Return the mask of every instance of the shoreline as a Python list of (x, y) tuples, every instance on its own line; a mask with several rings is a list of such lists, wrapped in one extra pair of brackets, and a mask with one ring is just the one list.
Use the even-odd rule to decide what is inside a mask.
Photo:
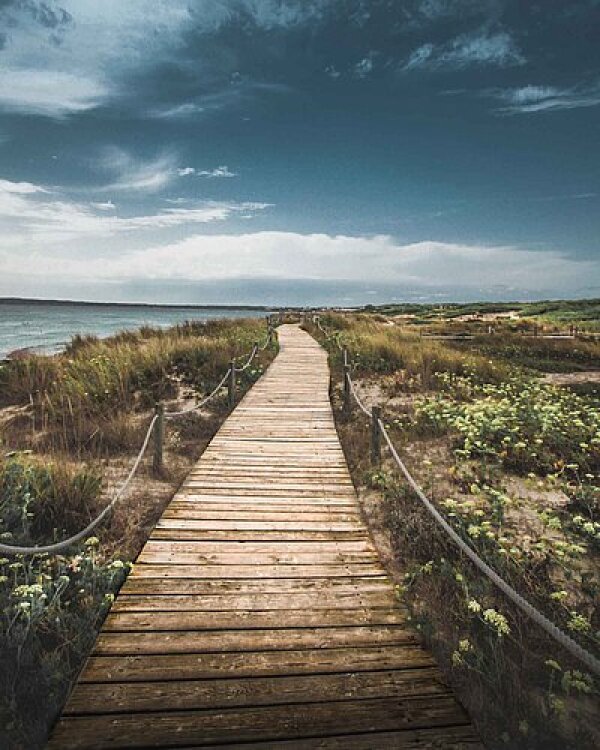
[[(108, 302), (77, 300), (69, 300), (34, 298), (8, 297), (0, 297), (0, 306), (4, 305), (9, 306), (23, 304), (32, 305), (71, 306), (69, 305), (96, 307), (117, 307), (134, 308), (169, 309), (175, 310), (180, 309), (217, 310), (246, 310), (272, 312), (280, 308), (276, 306), (260, 305), (243, 305), (205, 304), (159, 303), (137, 302)], [(304, 309), (298, 307), (288, 309)]]

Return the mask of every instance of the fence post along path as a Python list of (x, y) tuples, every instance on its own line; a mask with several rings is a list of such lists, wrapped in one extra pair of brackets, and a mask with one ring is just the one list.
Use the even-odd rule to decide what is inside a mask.
[(335, 428), (330, 402), (327, 353), (312, 337), (297, 326), (285, 324), (278, 328), (280, 351), (268, 370), (233, 410), (162, 515), (112, 607), (51, 738), (50, 748), (277, 748), (481, 748), (467, 715), (443, 681), (435, 663), (410, 629), (360, 515), (357, 499)]

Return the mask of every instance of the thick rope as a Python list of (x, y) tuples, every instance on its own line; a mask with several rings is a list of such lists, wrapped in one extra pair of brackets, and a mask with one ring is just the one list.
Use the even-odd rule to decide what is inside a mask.
[(140, 464), (142, 458), (147, 448), (153, 429), (158, 418), (155, 414), (149, 425), (142, 445), (130, 470), (125, 480), (110, 502), (84, 529), (62, 541), (50, 545), (28, 546), (9, 545), (0, 543), (0, 552), (11, 554), (32, 554), (57, 553), (80, 541), (98, 526), (110, 512), (122, 496), (128, 487)]
[(231, 367), (230, 367), (216, 386), (202, 401), (186, 409), (170, 412), (165, 412), (164, 415), (165, 419), (170, 419), (194, 412), (201, 408), (216, 396), (220, 389), (222, 388), (229, 377), (231, 372)]
[(255, 344), (247, 360), (244, 365), (240, 367), (236, 367), (236, 372), (242, 372), (246, 370), (252, 363), (258, 351), (258, 345)]
[(514, 603), (531, 619), (574, 656), (584, 663), (591, 671), (600, 677), (600, 660), (586, 650), (551, 621), (522, 596), (477, 555), (475, 551), (465, 542), (442, 516), (432, 503), (425, 495), (408, 470), (398, 454), (383, 423), (379, 418), (378, 425), (381, 433), (395, 461), (409, 484), (428, 511), (462, 552)]
[[(399, 455), (382, 420), (378, 418), (377, 422), (378, 428), (385, 441), (396, 464), (415, 493), (427, 510), (455, 544), (472, 562), (475, 566), (497, 586), (501, 591), (529, 617), (570, 653), (587, 666), (596, 676), (600, 676), (600, 660), (581, 646), (551, 621), (521, 595), (485, 562), (479, 556), (452, 527), (440, 513), (434, 505), (426, 496), (421, 488), (412, 476)], [(371, 417), (371, 413), (358, 396), (354, 383), (349, 374), (347, 376), (351, 392), (358, 406), (366, 416)]]

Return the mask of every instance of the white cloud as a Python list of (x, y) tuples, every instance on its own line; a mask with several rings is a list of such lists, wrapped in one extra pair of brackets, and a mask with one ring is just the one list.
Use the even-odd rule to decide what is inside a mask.
[(111, 200), (103, 202), (92, 202), (90, 205), (94, 208), (101, 211), (111, 211), (116, 210), (116, 206)]
[(509, 114), (524, 114), (596, 106), (600, 104), (600, 81), (593, 84), (580, 85), (562, 89), (552, 86), (528, 85), (516, 88), (490, 91), (485, 93), (504, 102), (505, 106), (497, 109), (498, 113)]
[(595, 261), (576, 261), (554, 251), (539, 252), (508, 246), (465, 245), (428, 241), (402, 245), (388, 236), (360, 237), (284, 232), (257, 232), (238, 235), (195, 235), (177, 242), (121, 252), (115, 257), (59, 257), (28, 249), (25, 256), (0, 255), (0, 265), (6, 273), (60, 276), (72, 280), (92, 277), (104, 280), (165, 280), (286, 279), (335, 280), (388, 285), (394, 283), (422, 288), (435, 288), (443, 285), (477, 289), (501, 285), (507, 288), (522, 289), (526, 278), (538, 289), (576, 288), (600, 277), (600, 264)]
[(156, 192), (170, 183), (178, 174), (175, 156), (168, 152), (146, 161), (138, 157), (133, 156), (120, 148), (111, 147), (104, 150), (98, 165), (102, 170), (111, 173), (115, 180), (103, 188), (103, 190)]
[(353, 72), (356, 77), (361, 78), (365, 78), (369, 76), (372, 72), (374, 67), (373, 58), (371, 54), (358, 62), (353, 68)]
[(485, 31), (480, 31), (473, 33), (460, 35), (448, 42), (437, 46), (430, 43), (424, 44), (413, 51), (408, 58), (404, 66), (404, 70), (426, 69), (431, 70), (458, 70), (473, 66), (485, 66), (506, 67), (525, 64), (525, 59), (517, 47), (512, 37), (506, 32), (499, 32), (491, 34)]
[(182, 177), (189, 176), (195, 176), (207, 178), (232, 178), (237, 176), (237, 173), (230, 170), (227, 166), (223, 165), (209, 170), (197, 170), (196, 168), (190, 167), (178, 168), (177, 171), (178, 176)]
[(207, 110), (207, 106), (194, 103), (188, 102), (183, 104), (171, 106), (154, 108), (147, 114), (151, 117), (159, 119), (185, 119), (203, 113)]
[(430, 58), (434, 50), (434, 45), (430, 43), (426, 43), (414, 50), (410, 55), (404, 67), (407, 70), (423, 67)]
[[(203, 34), (214, 32), (231, 22), (252, 23), (265, 29), (294, 27), (321, 16), (329, 4), (329, 0), (204, 0), (194, 3), (183, 0), (61, 0), (59, 4), (27, 0), (27, 2), (0, 3), (0, 25), (5, 43), (2, 53), (4, 73), (0, 82), (0, 109), (58, 117), (88, 110), (125, 94), (124, 82), (134, 79), (140, 80), (146, 72), (162, 62), (170, 64), (188, 41), (188, 32)], [(155, 113), (156, 117), (186, 117), (204, 111), (203, 103), (173, 104)], [(217, 108), (216, 104), (207, 100), (206, 107)]]
[(220, 166), (210, 170), (202, 170), (197, 172), (198, 176), (210, 178), (232, 178), (238, 175), (234, 172), (230, 171), (227, 166)]
[(170, 229), (226, 220), (234, 215), (253, 216), (258, 212), (268, 208), (269, 204), (254, 202), (232, 202), (204, 201), (186, 208), (170, 208), (156, 213), (124, 217), (111, 214), (116, 207), (111, 201), (87, 204), (67, 200), (59, 194), (27, 182), (15, 183), (0, 179), (0, 246), (13, 249), (18, 255), (33, 242), (48, 245), (66, 242), (80, 242), (93, 238), (103, 238), (126, 234), (130, 237), (148, 230)]
[(4, 69), (0, 75), (0, 106), (6, 110), (60, 118), (72, 113), (82, 112), (95, 107), (102, 102), (108, 92), (107, 87), (99, 81), (58, 71)]

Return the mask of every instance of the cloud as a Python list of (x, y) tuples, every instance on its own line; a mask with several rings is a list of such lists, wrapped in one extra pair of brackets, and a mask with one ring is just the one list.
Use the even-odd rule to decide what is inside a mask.
[(70, 114), (83, 112), (98, 106), (108, 94), (108, 88), (100, 81), (60, 71), (28, 70), (5, 69), (0, 75), (0, 107), (9, 111), (60, 118)]
[(364, 58), (354, 65), (353, 69), (353, 73), (356, 77), (361, 78), (365, 78), (369, 76), (372, 72), (374, 67), (373, 58), (372, 52), (370, 55)]
[[(123, 106), (149, 110), (148, 100), (160, 85), (160, 71), (167, 65), (173, 73), (180, 73), (194, 97), (202, 90), (202, 101), (181, 101), (175, 92), (173, 101), (155, 109), (151, 116), (167, 118), (187, 118), (221, 106), (210, 98), (211, 94), (236, 97), (241, 91), (228, 91), (228, 61), (236, 55), (226, 54), (224, 45), (216, 57), (203, 53), (204, 44), (193, 44), (191, 40), (216, 34), (235, 25), (244, 35), (254, 30), (270, 31), (293, 29), (323, 17), (331, 8), (330, 0), (228, 0), (191, 3), (187, 0), (64, 0), (59, 3), (36, 0), (0, 0), (0, 43), (4, 70), (0, 84), (0, 108), (9, 111), (58, 117), (78, 114), (108, 103), (118, 102)], [(135, 97), (126, 95), (133, 90)]]
[(227, 166), (223, 165), (209, 170), (197, 170), (196, 168), (190, 167), (178, 168), (177, 171), (178, 176), (182, 177), (189, 176), (197, 176), (211, 179), (214, 178), (232, 178), (238, 176), (235, 172), (231, 171)]
[(138, 191), (155, 192), (160, 190), (166, 186), (178, 176), (178, 170), (174, 154), (168, 152), (161, 154), (154, 159), (144, 160), (116, 147), (109, 147), (104, 150), (101, 158), (97, 163), (102, 170), (113, 175), (113, 181), (101, 189), (103, 190), (120, 191)]
[(411, 53), (404, 66), (405, 71), (417, 68), (426, 67), (427, 61), (429, 61), (432, 56), (435, 46), (431, 43), (426, 43), (417, 48)]
[(124, 217), (111, 214), (117, 208), (111, 201), (87, 204), (67, 200), (63, 196), (40, 186), (25, 182), (16, 183), (0, 179), (0, 246), (17, 251), (16, 257), (33, 242), (48, 245), (71, 241), (78, 242), (92, 238), (103, 238), (126, 234), (130, 236), (150, 230), (166, 230), (228, 220), (235, 215), (252, 216), (268, 208), (270, 204), (255, 202), (202, 201), (187, 208), (172, 208), (154, 213)]
[(116, 210), (116, 206), (111, 200), (104, 202), (91, 202), (91, 207), (101, 211), (111, 211)]
[(592, 84), (580, 85), (562, 89), (552, 86), (530, 85), (516, 88), (486, 91), (486, 94), (501, 101), (506, 105), (495, 110), (499, 113), (511, 115), (544, 112), (569, 109), (592, 107), (600, 104), (600, 81)]
[(227, 166), (220, 166), (210, 170), (202, 170), (197, 172), (198, 176), (209, 178), (231, 178), (237, 176), (237, 173), (230, 171)]
[(118, 280), (195, 281), (249, 279), (332, 281), (378, 285), (406, 285), (424, 290), (438, 288), (442, 285), (479, 290), (493, 286), (522, 290), (524, 279), (535, 279), (536, 289), (573, 289), (600, 277), (600, 264), (596, 261), (578, 261), (552, 250), (541, 253), (518, 247), (471, 245), (426, 241), (402, 245), (387, 235), (366, 237), (285, 232), (257, 232), (244, 234), (194, 235), (180, 241), (121, 252), (111, 257), (59, 257), (29, 249), (25, 256), (0, 255), (0, 263), (5, 273), (60, 276), (72, 280), (92, 278), (108, 281)]
[(417, 48), (410, 54), (403, 67), (405, 71), (420, 69), (436, 71), (443, 70), (459, 70), (474, 66), (492, 66), (502, 68), (524, 64), (526, 60), (517, 47), (512, 37), (506, 32), (489, 33), (481, 30), (473, 33), (461, 34), (448, 42), (438, 45), (427, 43)]

